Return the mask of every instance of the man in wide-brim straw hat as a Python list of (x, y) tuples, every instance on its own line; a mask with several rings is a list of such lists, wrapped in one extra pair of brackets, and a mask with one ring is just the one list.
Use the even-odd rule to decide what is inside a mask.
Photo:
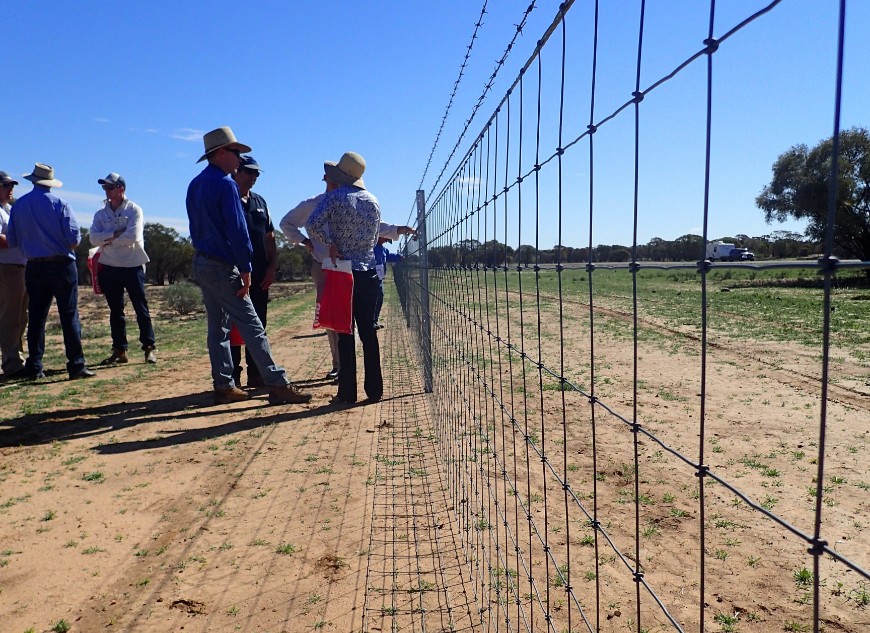
[(65, 201), (50, 191), (51, 187), (62, 187), (62, 182), (54, 178), (54, 168), (37, 162), (31, 174), (22, 176), (34, 184), (33, 190), (19, 199), (12, 207), (8, 231), (8, 242), (11, 247), (19, 247), (26, 258), (25, 283), (29, 297), (28, 348), (28, 357), (22, 374), (29, 379), (43, 378), (43, 365), (45, 326), (51, 303), (55, 299), (63, 333), (69, 379), (86, 378), (95, 375), (86, 365), (81, 342), (81, 328), (77, 306), (78, 300), (78, 273), (75, 250), (81, 239), (79, 226), (73, 211)]
[[(377, 291), (380, 281), (377, 275), (373, 249), (378, 237), (380, 222), (380, 208), (376, 197), (366, 190), (362, 177), (366, 167), (364, 158), (355, 152), (346, 152), (336, 164), (330, 161), (324, 162), (325, 178), (339, 186), (325, 194), (309, 218), (305, 229), (329, 246), (329, 258), (350, 260), (354, 278), (353, 295), (353, 319), (362, 344), (365, 374), (364, 389), (370, 403), (379, 401), (384, 393), (378, 340), (373, 320)], [(340, 368), (338, 375), (338, 392), (333, 402), (344, 405), (355, 403), (357, 399), (357, 384), (354, 334), (338, 333)]]
[(288, 380), (285, 370), (274, 361), (267, 336), (249, 296), (253, 251), (237, 186), (230, 176), (238, 170), (241, 160), (240, 153), (252, 151), (250, 147), (238, 142), (229, 127), (221, 127), (204, 135), (205, 152), (198, 162), (208, 159), (208, 165), (189, 184), (186, 201), (191, 240), (196, 251), (191, 272), (201, 289), (207, 313), (207, 340), (216, 404), (226, 404), (247, 399), (249, 395), (235, 384), (233, 373), (234, 369), (229, 338), (231, 321), (235, 324), (255, 362), (265, 385), (269, 391), (269, 400), (272, 404), (309, 402), (311, 395), (302, 393)]

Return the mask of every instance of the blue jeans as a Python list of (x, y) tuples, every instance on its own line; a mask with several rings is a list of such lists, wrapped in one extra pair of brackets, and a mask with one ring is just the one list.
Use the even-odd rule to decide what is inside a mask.
[(29, 297), (29, 313), (27, 339), (28, 347), (28, 357), (26, 362), (25, 371), (37, 373), (43, 370), (42, 358), (45, 350), (45, 327), (52, 300), (56, 301), (58, 313), (62, 329), (67, 361), (66, 369), (71, 375), (76, 374), (86, 366), (81, 341), (81, 326), (77, 307), (78, 299), (78, 273), (75, 260), (69, 259), (65, 261), (28, 261), (25, 271), (25, 283)]
[(207, 315), (207, 344), (210, 360), (214, 387), (224, 389), (236, 386), (233, 377), (234, 368), (229, 340), (230, 320), (235, 323), (262, 376), (264, 383), (268, 386), (279, 386), (289, 384), (285, 370), (275, 363), (265, 331), (249, 297), (240, 298), (235, 294), (241, 287), (240, 273), (235, 266), (197, 254), (194, 258), (192, 270), (194, 280), (200, 286)]
[(113, 350), (127, 350), (127, 345), (124, 291), (126, 290), (136, 315), (142, 349), (150, 348), (155, 345), (155, 337), (146, 297), (144, 284), (145, 274), (143, 267), (118, 267), (103, 265), (99, 273), (99, 282), (110, 310), (110, 325)]

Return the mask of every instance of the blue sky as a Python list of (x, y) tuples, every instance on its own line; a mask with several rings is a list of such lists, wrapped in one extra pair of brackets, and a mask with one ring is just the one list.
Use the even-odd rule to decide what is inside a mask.
[[(187, 184), (201, 169), (202, 133), (229, 124), (265, 169), (256, 189), (267, 199), (275, 222), (299, 201), (322, 190), (322, 161), (352, 149), (367, 158), (367, 187), (380, 199), (385, 220), (405, 223), (482, 3), (472, 0), (333, 2), (264, 1), (249, 3), (211, 2), (19, 3), (3, 37), (4, 64), (9, 79), (0, 107), (5, 123), (0, 169), (16, 175), (30, 172), (35, 161), (51, 164), (83, 226), (88, 226), (103, 197), (96, 180), (115, 170), (128, 180), (128, 196), (143, 207), (147, 221), (164, 223), (187, 235), (184, 201)], [(787, 0), (734, 37), (715, 55), (710, 237), (804, 229), (797, 223), (766, 225), (753, 200), (770, 178), (770, 166), (779, 154), (798, 142), (813, 145), (832, 133), (837, 6), (833, 0)], [(655, 237), (670, 239), (702, 229), (705, 60), (701, 60), (649, 96), (643, 104), (640, 243)], [(597, 134), (595, 243), (631, 243), (633, 111), (629, 110)], [(428, 193), (530, 1), (492, 0), (423, 187)], [(708, 3), (693, 0), (647, 1), (642, 87), (646, 87), (698, 50), (706, 33)], [(639, 1), (602, 1), (597, 112), (603, 116), (628, 99), (633, 90)], [(870, 22), (870, 3), (851, 0), (848, 11), (843, 127), (868, 124), (870, 40), (863, 31)], [(556, 13), (559, 2), (540, 0), (456, 156), (462, 157)], [(569, 95), (577, 95), (569, 128), (585, 129), (589, 108), (582, 96), (588, 82), (588, 27), (592, 3), (577, 0), (569, 13)], [(756, 0), (717, 2), (717, 36), (768, 2)], [(582, 247), (589, 239), (587, 221), (565, 221), (562, 243)], [(544, 220), (541, 241), (546, 247), (557, 242), (556, 223)], [(584, 183), (582, 161), (566, 162), (570, 177)], [(581, 205), (564, 211), (581, 217), (588, 211)], [(15, 194), (30, 190), (24, 180)]]

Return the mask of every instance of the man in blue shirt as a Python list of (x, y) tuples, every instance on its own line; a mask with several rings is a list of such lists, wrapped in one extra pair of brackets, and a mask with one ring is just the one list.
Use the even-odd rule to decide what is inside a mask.
[(376, 330), (382, 329), (384, 327), (379, 320), (384, 298), (384, 281), (386, 274), (386, 263), (396, 263), (402, 261), (403, 257), (399, 254), (392, 254), (383, 244), (387, 242), (393, 243), (391, 238), (379, 236), (377, 243), (374, 248), (374, 254), (376, 265), (376, 270), (380, 281), (375, 304), (374, 321), (374, 326)]
[[(326, 193), (310, 216), (306, 227), (312, 234), (329, 247), (329, 255), (334, 262), (337, 258), (350, 260), (354, 278), (353, 297), (353, 318), (362, 343), (365, 370), (364, 389), (370, 402), (379, 401), (384, 393), (378, 340), (373, 319), (377, 290), (380, 282), (376, 272), (373, 250), (380, 228), (380, 208), (377, 199), (366, 190), (362, 176), (365, 169), (365, 161), (358, 153), (346, 152), (337, 163), (325, 162), (326, 180), (340, 186)], [(357, 401), (357, 384), (354, 334), (338, 334), (340, 365), (338, 392), (334, 402), (341, 404), (351, 404)]]
[(249, 395), (235, 385), (229, 337), (231, 321), (235, 323), (269, 390), (269, 402), (275, 404), (309, 402), (312, 395), (299, 392), (289, 381), (284, 369), (275, 363), (265, 331), (250, 298), (252, 248), (237, 186), (230, 175), (236, 172), (241, 162), (240, 152), (250, 152), (251, 148), (238, 142), (229, 127), (221, 127), (204, 135), (205, 152), (198, 162), (208, 159), (208, 165), (189, 185), (186, 201), (191, 240), (196, 252), (193, 262), (193, 276), (201, 288), (208, 321), (207, 345), (209, 353), (216, 404), (226, 404), (247, 399)]
[(9, 247), (19, 247), (26, 258), (25, 283), (29, 298), (29, 316), (27, 337), (28, 357), (21, 375), (32, 380), (44, 377), (42, 360), (45, 348), (45, 326), (52, 300), (56, 301), (62, 329), (67, 360), (66, 366), (70, 379), (88, 378), (95, 375), (86, 365), (81, 342), (81, 328), (77, 306), (78, 298), (78, 273), (74, 251), (81, 239), (78, 223), (72, 210), (64, 200), (50, 192), (52, 187), (59, 188), (63, 184), (55, 178), (52, 166), (37, 163), (32, 173), (23, 177), (35, 184), (33, 190), (19, 199), (11, 209), (7, 237)]

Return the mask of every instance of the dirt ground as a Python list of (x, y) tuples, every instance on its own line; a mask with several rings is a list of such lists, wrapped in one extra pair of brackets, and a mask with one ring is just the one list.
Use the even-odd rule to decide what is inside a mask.
[[(196, 355), (161, 350), (159, 364), (147, 367), (136, 353), (128, 365), (102, 369), (82, 390), (48, 405), (51, 413), (29, 414), (26, 401), (69, 392), (63, 372), (32, 384), (0, 383), (0, 397), (7, 402), (0, 428), (0, 632), (49, 631), (63, 620), (75, 631), (301, 631), (418, 630), (425, 616), (430, 630), (449, 630), (449, 623), (468, 631), (468, 600), (456, 572), (455, 545), (435, 467), (425, 490), (406, 490), (394, 465), (388, 477), (378, 456), (398, 442), (428, 441), (408, 430), (427, 423), (421, 389), (410, 362), (405, 329), (385, 308), (387, 328), (381, 331), (384, 364), (393, 373), (380, 403), (339, 410), (328, 403), (337, 388), (323, 377), (330, 367), (326, 337), (310, 328), (310, 308), (289, 326), (269, 332), (274, 352), (292, 379), (315, 395), (310, 405), (270, 407), (262, 390), (249, 401), (228, 406), (214, 406), (204, 339), (189, 342)], [(82, 319), (107, 319), (103, 305), (83, 295)], [(401, 592), (402, 603), (396, 604), (397, 584), (417, 587), (425, 575), (428, 592)], [(10, 392), (26, 388), (28, 395), (12, 409)], [(425, 514), (415, 521), (412, 513), (395, 514), (398, 507), (419, 508)], [(416, 460), (432, 459), (431, 447), (419, 448)], [(312, 303), (308, 292), (294, 301)], [(397, 542), (396, 529), (411, 535)], [(283, 309), (283, 302), (273, 302), (274, 314)], [(416, 466), (408, 459), (399, 470)]]
[[(527, 588), (516, 589), (524, 604), (509, 605), (495, 588), (515, 563), (489, 546), (515, 527), (492, 520), (510, 500), (504, 481), (512, 480), (538, 523), (547, 515), (550, 555), (562, 561), (570, 554), (575, 593), (602, 631), (634, 631), (634, 587), (603, 540), (593, 551), (579, 511), (566, 518), (560, 490), (523, 465), (529, 448), (507, 418), (485, 404), (496, 453), (481, 450), (481, 435), (467, 432), (473, 423), (459, 397), (493, 401), (478, 382), (455, 370), (436, 375), (439, 403), (423, 393), (419, 364), (400, 313), (388, 300), (380, 338), (386, 379), (384, 401), (340, 410), (328, 404), (336, 387), (322, 378), (330, 367), (325, 337), (310, 328), (309, 292), (273, 302), (273, 314), (294, 314), (289, 324), (269, 332), (277, 359), (315, 398), (304, 406), (269, 406), (263, 391), (234, 406), (213, 406), (204, 337), (178, 350), (161, 350), (159, 365), (147, 367), (134, 353), (129, 365), (99, 369), (97, 378), (71, 385), (61, 372), (35, 384), (0, 383), (0, 632), (50, 631), (63, 619), (75, 631), (478, 631), (507, 615), (522, 630), (522, 618), (543, 623), (543, 610)], [(729, 341), (713, 337), (708, 357), (706, 459), (712, 469), (805, 533), (812, 533), (818, 442), (818, 357), (781, 345)], [(795, 574), (812, 563), (804, 544), (708, 479), (706, 494), (706, 631), (801, 631), (812, 615), (809, 589)], [(595, 479), (603, 529), (630, 555), (635, 517), (631, 435), (621, 420), (597, 410), (597, 461), (593, 468), (586, 397), (546, 386), (537, 396), (528, 388), (526, 407), (546, 426), (537, 432), (556, 472), (570, 473), (572, 489), (589, 508)], [(642, 566), (647, 580), (689, 631), (697, 628), (699, 546), (697, 477), (654, 442), (641, 436)], [(838, 372), (854, 377), (856, 370), (836, 364), (830, 396), (823, 533), (832, 548), (864, 565), (870, 550), (869, 386), (836, 381)], [(694, 457), (698, 449), (699, 345), (663, 329), (640, 345), (638, 406), (640, 423), (673, 449)], [(601, 309), (596, 340), (598, 398), (623, 415), (632, 411), (633, 354), (624, 332), (625, 315)], [(827, 630), (857, 633), (869, 627), (870, 586), (840, 564), (825, 558), (821, 570), (822, 621)], [(572, 309), (566, 375), (580, 385), (589, 380), (582, 306)], [(542, 355), (552, 364), (561, 350), (553, 320), (542, 338)], [(569, 606), (554, 580), (550, 616), (560, 627)], [(519, 467), (503, 476), (482, 474), (498, 458), (520, 456)], [(491, 380), (526, 394), (507, 364)], [(83, 299), (87, 318), (108, 320), (102, 303)], [(648, 615), (644, 631), (674, 630), (662, 616)], [(444, 464), (443, 451), (451, 445), (475, 458)], [(476, 513), (455, 507), (457, 485)], [(538, 583), (545, 559), (532, 538)], [(538, 500), (550, 485), (549, 514)], [(457, 415), (468, 416), (465, 427), (450, 427)], [(734, 614), (737, 623), (729, 626), (720, 614)], [(475, 531), (485, 515), (493, 526)], [(597, 568), (599, 586), (586, 574)]]

